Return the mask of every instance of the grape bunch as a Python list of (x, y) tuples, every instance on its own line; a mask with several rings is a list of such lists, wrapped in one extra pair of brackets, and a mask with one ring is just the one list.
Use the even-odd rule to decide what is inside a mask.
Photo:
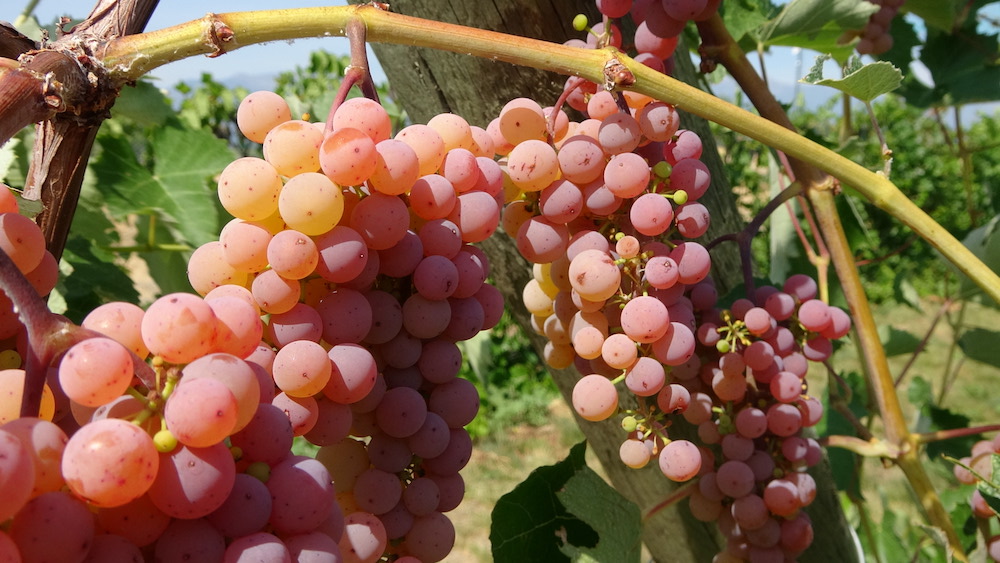
[(856, 46), (857, 53), (864, 55), (880, 55), (890, 50), (893, 45), (893, 38), (890, 32), (892, 21), (897, 15), (906, 0), (875, 0), (871, 3), (878, 5), (879, 9), (871, 15), (866, 25), (859, 33), (860, 38)]
[[(995, 457), (1000, 455), (1000, 435), (990, 440), (981, 440), (976, 442), (971, 449), (970, 455), (960, 459), (958, 464), (954, 465), (953, 471), (956, 478), (960, 483), (967, 485), (978, 485), (971, 494), (969, 500), (973, 515), (979, 519), (985, 525), (979, 526), (981, 530), (991, 530), (990, 520), (997, 519), (998, 513), (986, 500), (978, 486), (982, 479), (995, 488), (997, 479), (993, 473), (993, 465)], [(1000, 561), (1000, 535), (992, 535), (987, 540), (986, 552), (992, 561)]]
[(728, 542), (718, 561), (770, 561), (796, 557), (812, 543), (813, 531), (808, 515), (803, 511), (816, 496), (816, 483), (806, 470), (820, 461), (822, 452), (817, 441), (802, 432), (818, 423), (824, 410), (821, 402), (808, 394), (807, 374), (810, 362), (824, 362), (832, 352), (832, 341), (845, 336), (852, 326), (849, 315), (817, 298), (817, 285), (811, 277), (796, 273), (780, 287), (762, 286), (752, 292), (752, 298), (739, 298), (726, 309), (718, 309), (714, 291), (692, 296), (698, 317), (696, 365), (689, 384), (690, 405), (682, 416), (696, 427), (700, 442), (712, 447), (712, 463), (705, 467), (688, 502), (694, 517), (704, 521), (716, 521)]
[[(688, 364), (695, 351), (695, 317), (690, 294), (708, 275), (711, 264), (707, 249), (693, 239), (704, 235), (709, 223), (709, 212), (699, 201), (711, 183), (708, 169), (699, 159), (702, 147), (697, 134), (679, 128), (678, 114), (671, 105), (626, 93), (623, 98), (630, 111), (621, 110), (614, 94), (604, 90), (588, 99), (588, 119), (578, 123), (522, 99), (509, 102), (487, 129), (498, 132), (512, 191), (518, 196), (504, 208), (503, 229), (516, 240), (518, 251), (533, 264), (533, 277), (523, 289), (523, 299), (536, 331), (548, 338), (543, 355), (549, 366), (559, 369), (575, 366), (583, 376), (575, 385), (572, 400), (575, 411), (587, 421), (605, 420), (618, 412), (618, 382), (644, 402), (666, 401), (660, 414), (686, 408), (681, 386), (668, 381), (668, 371)], [(622, 457), (629, 466), (640, 467), (657, 455), (663, 473), (682, 482), (696, 475), (703, 459), (700, 450), (687, 440), (668, 441), (662, 415), (632, 426), (622, 446)], [(554, 116), (553, 145), (545, 141), (547, 116)]]
[[(403, 563), (440, 561), (452, 550), (456, 531), (445, 513), (459, 506), (465, 491), (460, 471), (471, 458), (472, 441), (464, 428), (477, 414), (480, 402), (474, 384), (457, 376), (463, 360), (457, 343), (497, 324), (504, 304), (500, 292), (486, 282), (490, 262), (475, 245), (499, 228), (504, 176), (486, 132), (449, 113), (392, 134), (389, 116), (379, 103), (360, 97), (343, 101), (326, 124), (293, 119), (285, 99), (271, 92), (255, 92), (241, 102), (236, 120), (247, 139), (263, 144), (263, 158), (243, 157), (229, 164), (217, 179), (220, 202), (234, 217), (215, 240), (196, 248), (188, 262), (188, 278), (197, 294), (175, 293), (162, 296), (145, 309), (117, 301), (97, 307), (81, 323), (95, 335), (70, 346), (50, 373), (39, 418), (19, 418), (24, 373), (16, 356), (13, 369), (0, 371), (0, 513), (0, 560), (56, 561), (155, 560), (375, 561), (385, 557)], [(41, 235), (32, 221), (10, 212), (0, 214), (0, 232), (18, 232), (0, 245), (30, 277), (45, 283)], [(292, 454), (293, 439), (300, 436), (320, 448), (315, 458)], [(24, 350), (24, 338), (8, 347)]]

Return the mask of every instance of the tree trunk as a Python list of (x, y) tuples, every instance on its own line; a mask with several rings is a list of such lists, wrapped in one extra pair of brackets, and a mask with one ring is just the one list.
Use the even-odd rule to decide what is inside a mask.
[[(558, 98), (567, 77), (521, 67), (436, 50), (375, 43), (373, 49), (387, 75), (391, 94), (415, 122), (425, 122), (438, 113), (452, 112), (463, 116), (471, 123), (485, 128), (508, 100), (526, 95), (548, 106)], [(593, 2), (588, 0), (496, 0), (484, 2), (441, 2), (433, 0), (396, 0), (390, 4), (393, 12), (558, 42), (581, 36), (569, 25), (576, 13), (586, 13), (592, 22), (600, 20)], [(724, 545), (713, 524), (706, 525), (692, 518), (684, 502), (658, 513), (644, 524), (643, 539), (654, 559), (661, 562), (709, 562)], [(676, 485), (664, 477), (654, 463), (639, 471), (622, 465), (617, 452), (624, 435), (616, 419), (596, 424), (578, 419), (579, 425), (615, 487), (645, 512), (675, 491)], [(803, 556), (802, 561), (857, 561), (850, 530), (840, 506), (827, 463), (813, 472), (821, 490), (809, 511), (818, 532), (812, 548)], [(540, 355), (545, 340), (530, 330), (529, 316), (522, 305), (521, 290), (532, 275), (530, 265), (518, 253), (511, 238), (500, 233), (481, 244), (491, 259), (492, 282), (499, 288), (516, 320), (531, 336)], [(698, 132), (704, 144), (702, 159), (712, 171), (712, 187), (700, 201), (712, 212), (712, 225), (704, 240), (742, 229), (743, 222), (737, 212), (719, 154), (706, 121), (682, 113), (682, 127)], [(713, 250), (713, 276), (721, 295), (742, 282), (739, 257), (733, 245), (723, 245)], [(567, 401), (580, 373), (572, 370), (549, 370)], [(686, 51), (678, 49), (676, 77), (694, 84), (695, 71)]]

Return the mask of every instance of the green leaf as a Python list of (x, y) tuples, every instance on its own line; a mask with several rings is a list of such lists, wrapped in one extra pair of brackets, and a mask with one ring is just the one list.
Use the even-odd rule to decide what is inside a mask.
[(70, 275), (61, 275), (57, 286), (67, 305), (65, 315), (78, 324), (91, 310), (104, 303), (115, 300), (138, 301), (138, 294), (129, 278), (114, 261), (114, 256), (95, 247), (92, 242), (82, 237), (74, 235), (68, 239), (62, 258)]
[(915, 406), (919, 408), (933, 404), (932, 386), (927, 380), (919, 376), (915, 376), (912, 380), (909, 386), (907, 397), (910, 402)]
[(625, 498), (588, 467), (584, 467), (573, 475), (566, 484), (563, 490), (555, 494), (569, 512), (577, 516), (594, 529), (599, 531), (600, 539), (594, 548), (579, 547), (568, 544), (561, 550), (572, 557), (574, 561), (628, 561), (639, 562), (641, 554), (641, 513), (636, 505)]
[(951, 30), (955, 25), (958, 16), (968, 2), (964, 0), (909, 0), (904, 4), (903, 9), (920, 17), (929, 25), (944, 30)]
[(765, 10), (771, 6), (764, 6), (758, 0), (729, 0), (725, 3), (722, 15), (726, 28), (737, 43), (748, 33), (761, 26), (769, 20)]
[[(989, 268), (995, 272), (1000, 272), (1000, 236), (996, 236), (1000, 222), (1000, 215), (996, 215), (987, 224), (973, 230), (963, 239), (962, 243)], [(960, 283), (960, 295), (967, 298), (982, 295), (981, 289), (963, 274), (958, 272)], [(985, 299), (984, 302), (994, 303), (992, 299)], [(953, 268), (950, 262), (946, 262)]]
[(1000, 367), (1000, 332), (990, 330), (982, 328), (973, 328), (963, 333), (959, 340), (959, 345), (963, 352), (968, 358), (996, 367)]
[(1000, 487), (992, 481), (1000, 475), (1000, 455), (993, 453), (991, 456), (992, 479), (978, 481), (976, 486), (986, 503), (995, 511), (1000, 512)]
[[(566, 459), (554, 465), (538, 468), (512, 491), (499, 499), (493, 510), (490, 536), (494, 562), (545, 563), (571, 560), (568, 553), (578, 557), (579, 562), (595, 558), (599, 561), (638, 561), (639, 509), (622, 498), (586, 466), (585, 458), (586, 442), (573, 446)], [(623, 519), (612, 526), (608, 516)], [(579, 511), (582, 517), (570, 510)]]
[(934, 87), (934, 93), (942, 100), (954, 105), (965, 103), (991, 101), (1000, 98), (1000, 68), (996, 63), (998, 48), (997, 35), (987, 35), (979, 33), (974, 27), (967, 26), (950, 33), (937, 30), (929, 30), (927, 40), (922, 48), (920, 59), (930, 72)]
[(893, 296), (896, 301), (909, 307), (915, 310), (922, 311), (919, 294), (913, 284), (910, 275), (898, 274), (893, 281)]
[(844, 60), (852, 51), (850, 44), (844, 40), (845, 32), (864, 28), (871, 14), (877, 11), (878, 7), (862, 0), (793, 0), (787, 4), (777, 17), (763, 26), (760, 33), (761, 41), (766, 45), (795, 46), (833, 54), (837, 60)]
[(908, 331), (898, 329), (889, 325), (883, 325), (878, 328), (878, 333), (885, 349), (885, 353), (887, 357), (914, 353), (921, 340)]
[(126, 117), (142, 127), (163, 124), (176, 114), (165, 94), (153, 84), (147, 80), (140, 80), (131, 87), (123, 88), (120, 95), (115, 101), (114, 114), (116, 118)]
[(196, 246), (218, 237), (220, 219), (216, 204), (213, 178), (233, 159), (234, 155), (224, 142), (205, 131), (171, 125), (156, 129), (150, 143), (150, 151), (153, 162), (151, 169), (139, 162), (133, 149), (125, 138), (106, 134), (98, 139), (103, 150), (93, 165), (98, 185), (112, 214), (120, 217), (128, 214), (148, 212), (156, 213), (168, 222), (180, 241)]
[(17, 159), (16, 149), (21, 140), (17, 138), (12, 138), (7, 143), (0, 147), (0, 180), (4, 179)]
[(880, 61), (866, 64), (862, 64), (858, 58), (852, 56), (844, 70), (844, 76), (840, 79), (829, 79), (823, 78), (823, 64), (831, 55), (819, 55), (809, 73), (799, 81), (808, 84), (829, 86), (867, 103), (879, 96), (892, 91), (899, 87), (903, 77), (901, 71), (888, 62)]

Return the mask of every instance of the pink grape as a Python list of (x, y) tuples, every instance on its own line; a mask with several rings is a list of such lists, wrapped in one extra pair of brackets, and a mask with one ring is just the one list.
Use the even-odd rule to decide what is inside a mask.
[(660, 300), (650, 296), (640, 296), (629, 300), (621, 311), (620, 323), (624, 333), (636, 342), (643, 344), (653, 342), (663, 337), (670, 327), (670, 318), (666, 307)]
[(291, 113), (287, 103), (280, 95), (269, 91), (256, 91), (246, 96), (239, 104), (236, 117), (238, 128), (248, 139), (257, 143), (263, 143), (267, 133), (277, 125), (291, 119)]
[(27, 445), (15, 434), (6, 429), (6, 425), (0, 429), (0, 492), (5, 500), (0, 506), (0, 517), (5, 521), (18, 513), (31, 497), (33, 488), (37, 480), (32, 454)]
[(614, 155), (607, 164), (604, 170), (604, 182), (608, 189), (616, 196), (627, 199), (633, 198), (641, 194), (646, 190), (650, 177), (650, 171), (648, 163), (642, 157), (635, 153), (628, 152)]
[(157, 561), (176, 563), (195, 560), (214, 561), (223, 561), (226, 545), (223, 535), (204, 519), (177, 519), (173, 520), (155, 544), (154, 556)]
[(145, 313), (139, 306), (130, 303), (116, 301), (99, 305), (88, 314), (81, 323), (82, 327), (97, 331), (119, 342), (135, 353), (139, 358), (144, 359), (150, 352), (142, 340), (140, 328), (142, 319)]
[(640, 196), (633, 202), (629, 216), (633, 227), (640, 233), (647, 236), (657, 236), (667, 231), (673, 225), (674, 213), (670, 201), (660, 194), (647, 193)]
[(572, 395), (572, 401), (575, 411), (583, 418), (590, 421), (598, 421), (607, 419), (618, 410), (618, 395), (615, 386), (606, 377), (596, 374), (589, 374), (578, 380), (574, 387)]
[(569, 138), (564, 141), (557, 156), (561, 171), (565, 179), (578, 185), (584, 185), (603, 177), (603, 172), (606, 164), (604, 152), (597, 140), (590, 137), (578, 135)]
[(232, 433), (237, 421), (238, 409), (236, 399), (228, 387), (219, 380), (204, 378), (186, 382), (176, 388), (167, 401), (164, 411), (164, 419), (170, 432), (183, 444), (194, 447), (207, 447), (220, 442)]
[(200, 298), (191, 294), (173, 293), (159, 298), (149, 307), (141, 322), (141, 328), (143, 341), (151, 352), (172, 363), (187, 363), (210, 352), (214, 345), (216, 334), (216, 319), (211, 307)]
[(327, 351), (318, 343), (308, 340), (298, 340), (289, 343), (277, 351), (272, 369), (273, 378), (278, 388), (293, 397), (304, 397), (316, 394), (326, 386), (330, 378), (332, 367)]
[(159, 470), (149, 490), (149, 497), (157, 507), (165, 513), (175, 518), (195, 519), (208, 515), (222, 505), (232, 489), (235, 478), (235, 466), (232, 455), (225, 443), (217, 443), (213, 446), (202, 448), (193, 448), (182, 445), (167, 454), (160, 454)]
[(701, 470), (702, 456), (697, 446), (686, 440), (673, 440), (660, 451), (659, 458), (659, 464), (661, 472), (670, 479), (677, 482), (684, 482), (694, 477)]
[(272, 500), (272, 506), (269, 522), (277, 532), (284, 534), (304, 533), (313, 530), (327, 518), (335, 503), (334, 488), (330, 474), (324, 465), (318, 460), (302, 456), (292, 456), (273, 467), (266, 485)]
[(9, 525), (9, 535), (17, 547), (20, 556), (12, 561), (83, 561), (94, 539), (96, 529), (94, 516), (85, 503), (68, 492), (57, 491), (45, 493), (31, 500), (14, 517)]
[(266, 485), (256, 477), (243, 473), (239, 473), (235, 476), (233, 488), (224, 502), (214, 511), (205, 518), (227, 537), (238, 537), (250, 534), (263, 528), (267, 523), (271, 513), (272, 499)]
[(323, 132), (311, 123), (301, 120), (289, 120), (277, 125), (267, 133), (262, 147), (264, 157), (275, 169), (282, 176), (290, 177), (307, 172), (314, 172), (320, 169), (318, 150), (323, 141)]
[(360, 185), (374, 173), (377, 165), (377, 152), (375, 148), (375, 143), (368, 134), (353, 128), (347, 127), (337, 130), (325, 137), (319, 149), (319, 162), (324, 174), (337, 184), (343, 186), (353, 186)]
[(398, 243), (406, 233), (409, 225), (409, 215), (405, 202), (398, 197), (382, 194), (376, 192), (362, 199), (353, 209), (350, 216), (350, 226), (360, 234), (370, 248), (377, 250), (387, 249)]
[(88, 339), (74, 345), (67, 351), (59, 365), (59, 383), (66, 395), (80, 405), (95, 407), (105, 404), (124, 393), (129, 386), (133, 376), (133, 363), (128, 350), (116, 340), (101, 337)]
[(158, 472), (159, 459), (150, 436), (139, 427), (124, 420), (110, 418), (89, 423), (76, 432), (67, 443), (62, 456), (62, 473), (71, 491), (98, 506), (120, 506), (144, 494), (150, 487)]
[(457, 194), (452, 183), (442, 176), (437, 174), (430, 174), (419, 178), (412, 185), (409, 195), (410, 207), (417, 216), (429, 220), (446, 218), (451, 212), (457, 201)]

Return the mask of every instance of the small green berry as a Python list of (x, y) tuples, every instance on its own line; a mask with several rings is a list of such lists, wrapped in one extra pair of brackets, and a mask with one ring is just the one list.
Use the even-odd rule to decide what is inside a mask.
[(158, 452), (163, 453), (168, 453), (174, 450), (178, 444), (178, 439), (168, 429), (164, 429), (157, 432), (153, 437), (154, 444)]
[(672, 169), (671, 165), (664, 161), (660, 161), (653, 166), (652, 170), (655, 175), (659, 178), (663, 178), (664, 179), (669, 177)]
[(717, 351), (722, 354), (728, 353), (731, 349), (730, 343), (726, 340), (719, 340), (716, 344)]
[(625, 416), (622, 421), (622, 427), (625, 431), (630, 433), (635, 431), (638, 425), (637, 419), (633, 416)]
[(257, 461), (247, 466), (245, 473), (256, 478), (266, 484), (270, 477), (270, 466), (266, 463)]
[(674, 193), (673, 198), (674, 202), (678, 205), (684, 205), (688, 200), (688, 193), (684, 190), (678, 190)]
[(587, 16), (583, 14), (577, 14), (574, 18), (572, 23), (573, 27), (576, 31), (582, 31), (586, 30), (589, 26), (589, 24)]

